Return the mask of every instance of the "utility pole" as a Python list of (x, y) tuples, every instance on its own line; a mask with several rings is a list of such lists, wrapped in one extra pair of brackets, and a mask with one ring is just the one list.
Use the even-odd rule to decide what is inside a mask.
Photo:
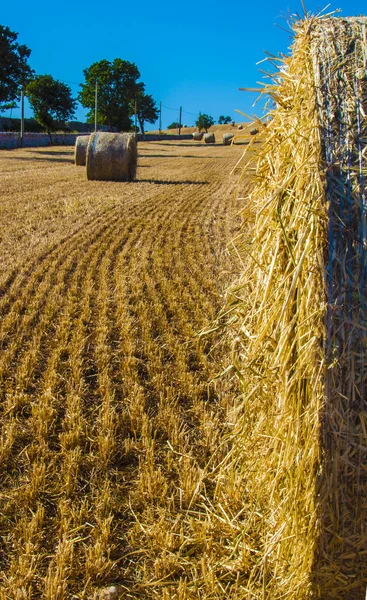
[(20, 144), (22, 148), (24, 144), (24, 87), (22, 87), (21, 94), (21, 125), (20, 140)]
[(98, 102), (98, 79), (96, 79), (95, 86), (95, 128), (95, 132), (97, 132), (97, 120)]
[(137, 132), (137, 99), (135, 96), (135, 106), (134, 110), (135, 114), (135, 132)]
[(179, 120), (179, 135), (181, 135), (181, 128), (182, 112), (182, 107), (180, 107)]
[(160, 102), (159, 120), (159, 135), (161, 135), (162, 123), (162, 102)]

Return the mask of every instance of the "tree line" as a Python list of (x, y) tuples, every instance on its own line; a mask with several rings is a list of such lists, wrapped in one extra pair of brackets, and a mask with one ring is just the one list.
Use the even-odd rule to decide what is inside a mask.
[(98, 124), (107, 125), (110, 130), (127, 131), (135, 130), (132, 116), (136, 115), (141, 132), (144, 133), (144, 122), (154, 123), (160, 114), (153, 97), (145, 92), (145, 83), (139, 81), (140, 73), (136, 64), (119, 58), (109, 61), (105, 59), (94, 63), (89, 67), (83, 70), (84, 82), (80, 84), (80, 91), (74, 99), (70, 86), (66, 83), (53, 78), (50, 74), (37, 75), (28, 62), (31, 51), (26, 45), (18, 44), (18, 34), (12, 31), (6, 26), (0, 25), (0, 112), (10, 108), (15, 108), (20, 99), (22, 90), (27, 97), (37, 122), (49, 132), (59, 129), (65, 129), (66, 123), (72, 119), (75, 114), (78, 100), (84, 108), (88, 109), (87, 122), (95, 122), (95, 101), (96, 83), (98, 91)]
[[(86, 122), (93, 123), (95, 119), (95, 109), (96, 87), (98, 91), (98, 124), (107, 126), (111, 131), (130, 131), (135, 129), (132, 117), (136, 116), (140, 130), (143, 134), (145, 122), (153, 123), (158, 119), (159, 111), (153, 96), (146, 93), (145, 84), (140, 80), (140, 73), (136, 64), (119, 58), (109, 61), (104, 59), (94, 63), (89, 67), (83, 70), (84, 82), (80, 84), (80, 90), (75, 99), (68, 83), (55, 79), (49, 74), (37, 75), (28, 63), (31, 51), (27, 46), (17, 43), (18, 34), (10, 30), (9, 27), (0, 25), (0, 111), (16, 107), (22, 92), (27, 96), (37, 122), (49, 132), (67, 128), (67, 122), (71, 120), (75, 114), (78, 100), (84, 108), (88, 109)], [(208, 130), (214, 123), (213, 117), (205, 114), (200, 114), (195, 124), (198, 128)], [(231, 123), (231, 117), (221, 115), (218, 120), (219, 124)], [(168, 126), (169, 129), (181, 127), (181, 124), (175, 122)]]
[[(209, 128), (215, 124), (214, 118), (209, 115), (205, 114), (200, 114), (194, 125), (198, 128), (199, 132), (204, 129), (207, 132)], [(232, 122), (231, 116), (225, 116), (221, 115), (218, 120), (218, 124), (228, 124)], [(179, 129), (182, 125), (176, 121), (172, 123), (166, 128), (171, 129)]]

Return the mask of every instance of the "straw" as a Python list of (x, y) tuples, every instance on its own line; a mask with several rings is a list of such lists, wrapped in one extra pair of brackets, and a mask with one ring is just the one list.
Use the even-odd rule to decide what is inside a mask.
[[(246, 588), (249, 598), (298, 599), (313, 597), (325, 599), (364, 597), (367, 580), (365, 561), (367, 551), (366, 518), (366, 431), (367, 417), (365, 393), (366, 297), (366, 169), (365, 154), (367, 98), (366, 67), (366, 18), (309, 17), (293, 23), (294, 37), (291, 56), (285, 57), (273, 83), (264, 89), (275, 101), (258, 155), (253, 189), (247, 199), (244, 226), (234, 245), (241, 257), (247, 256), (240, 280), (230, 289), (223, 319), (233, 339), (232, 367), (239, 375), (243, 393), (232, 435), (233, 447), (228, 460), (224, 462), (217, 493), (222, 495), (235, 471), (241, 483), (243, 505), (249, 514), (246, 524), (246, 568), (249, 576)], [(233, 559), (239, 551), (238, 541), (232, 552)], [(248, 174), (250, 163), (242, 168)]]

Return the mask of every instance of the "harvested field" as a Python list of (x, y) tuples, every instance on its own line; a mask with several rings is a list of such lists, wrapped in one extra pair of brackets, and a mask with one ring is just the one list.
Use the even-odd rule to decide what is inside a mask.
[(0, 439), (2, 572), (1, 599), (39, 599), (97, 598), (100, 589), (113, 583), (122, 584), (125, 598), (205, 598), (234, 597), (243, 575), (225, 568), (225, 537), (228, 526), (225, 499), (241, 507), (235, 486), (219, 498), (224, 515), (221, 521), (210, 517), (215, 485), (215, 472), (229, 448), (227, 425), (235, 405), (235, 382), (224, 379), (209, 383), (228, 362), (223, 346), (217, 347), (215, 336), (202, 342), (196, 333), (207, 327), (223, 304), (223, 292), (239, 271), (238, 258), (229, 254), (227, 245), (238, 229), (240, 204), (236, 180), (228, 175), (242, 152), (241, 148), (165, 142), (140, 144), (137, 182), (129, 183), (87, 181), (85, 170), (74, 166), (72, 147), (1, 151), (0, 242), (2, 261), (0, 275), (0, 375), (2, 435)]

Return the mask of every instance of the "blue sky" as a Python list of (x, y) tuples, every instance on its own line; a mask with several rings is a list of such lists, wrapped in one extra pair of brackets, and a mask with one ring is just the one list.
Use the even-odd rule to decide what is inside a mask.
[[(263, 76), (258, 70), (267, 66), (255, 64), (265, 57), (265, 50), (274, 54), (287, 53), (292, 37), (281, 28), (287, 27), (286, 19), (289, 14), (303, 12), (300, 0), (276, 0), (219, 2), (212, 0), (188, 0), (182, 3), (173, 3), (166, 0), (132, 2), (109, 0), (105, 2), (65, 0), (61, 2), (47, 0), (18, 0), (1, 4), (0, 23), (19, 33), (18, 41), (27, 45), (32, 51), (29, 63), (38, 74), (51, 74), (54, 78), (67, 82), (75, 95), (83, 78), (83, 69), (104, 58), (111, 60), (118, 57), (136, 63), (141, 73), (141, 79), (146, 85), (146, 92), (152, 94), (158, 104), (162, 101), (162, 123), (164, 128), (173, 121), (178, 120), (178, 108), (183, 107), (183, 124), (193, 124), (199, 111), (211, 115), (216, 121), (222, 113), (238, 121), (242, 118), (234, 112), (236, 108), (246, 113), (261, 113), (261, 106), (252, 107), (256, 94), (238, 91), (239, 87), (254, 86)], [(366, 13), (366, 0), (341, 0), (330, 5), (328, 11), (340, 8), (342, 16)], [(316, 12), (327, 5), (313, 0), (307, 0), (306, 5), (308, 11)], [(75, 116), (79, 120), (84, 120), (86, 111), (80, 105)], [(11, 116), (19, 116), (19, 110), (14, 109)], [(27, 105), (26, 117), (33, 116)]]

